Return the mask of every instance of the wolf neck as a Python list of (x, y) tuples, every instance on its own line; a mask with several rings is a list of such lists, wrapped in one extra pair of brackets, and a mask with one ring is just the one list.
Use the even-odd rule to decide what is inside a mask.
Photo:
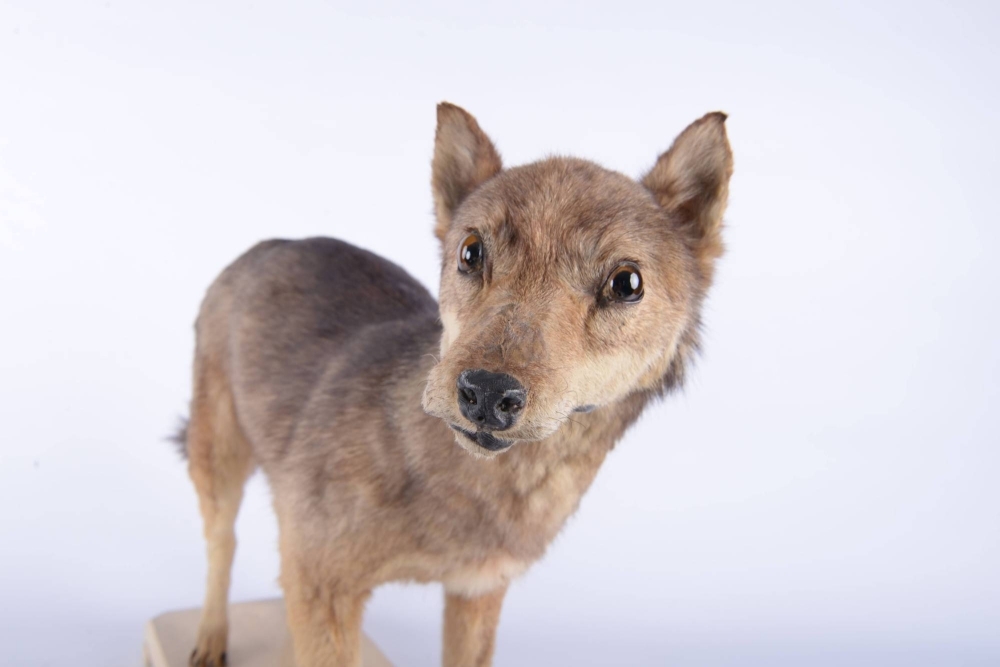
[(576, 510), (582, 497), (591, 485), (606, 456), (630, 425), (634, 423), (649, 399), (648, 393), (634, 395), (586, 414), (574, 414), (556, 433), (542, 441), (518, 443), (492, 461), (484, 462), (479, 471), (506, 486), (514, 505), (525, 508), (521, 520), (537, 528), (537, 536), (543, 539), (540, 549), (558, 533), (564, 523)]

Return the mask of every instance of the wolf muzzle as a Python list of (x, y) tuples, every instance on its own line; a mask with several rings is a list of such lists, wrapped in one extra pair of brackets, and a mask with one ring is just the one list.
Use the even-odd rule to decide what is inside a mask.
[(526, 405), (527, 392), (517, 379), (509, 375), (479, 369), (463, 371), (459, 376), (457, 382), (458, 403), (461, 414), (483, 431), (501, 431), (512, 428)]

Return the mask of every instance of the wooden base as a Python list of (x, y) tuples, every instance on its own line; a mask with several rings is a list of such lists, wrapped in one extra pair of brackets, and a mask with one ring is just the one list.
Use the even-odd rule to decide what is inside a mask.
[[(230, 632), (227, 653), (227, 667), (294, 667), (290, 636), (287, 630), (283, 600), (277, 599), (236, 604), (229, 607)], [(194, 646), (201, 609), (191, 609), (161, 614), (148, 622), (145, 631), (144, 652), (146, 667), (186, 667)], [(364, 667), (392, 667), (391, 663), (367, 637), (362, 636), (362, 660)]]

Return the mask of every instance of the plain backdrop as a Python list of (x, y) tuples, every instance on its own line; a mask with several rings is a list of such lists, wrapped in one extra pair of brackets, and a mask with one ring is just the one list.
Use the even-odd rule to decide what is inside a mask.
[[(496, 665), (1000, 665), (1000, 315), (997, 214), (1000, 8), (991, 2), (682, 3), (652, 2), (356, 3), (23, 2), (0, 6), (0, 662), (7, 665), (137, 666), (143, 621), (165, 610), (201, 605), (205, 567), (200, 519), (185, 467), (164, 438), (188, 407), (193, 318), (205, 289), (222, 267), (260, 238), (332, 235), (384, 254), (436, 291), (439, 250), (433, 238), (429, 176), (436, 102), (449, 99), (474, 113), (511, 165), (554, 153), (579, 155), (637, 177), (688, 123), (710, 110), (725, 109), (736, 162), (726, 232), (728, 248), (707, 306), (705, 352), (684, 392), (650, 409), (610, 456), (581, 507), (542, 561), (512, 587), (501, 622)], [(391, 585), (375, 593), (364, 628), (399, 666), (438, 664), (442, 600), (437, 586)], [(276, 528), (265, 481), (256, 476), (240, 517), (232, 599), (278, 596)]]

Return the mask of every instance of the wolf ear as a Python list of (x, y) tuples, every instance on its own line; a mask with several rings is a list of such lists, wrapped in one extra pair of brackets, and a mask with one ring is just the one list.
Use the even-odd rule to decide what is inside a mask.
[(723, 252), (721, 236), (722, 217), (727, 203), (729, 182), (733, 169), (733, 159), (725, 128), (726, 115), (721, 112), (713, 112), (692, 123), (676, 138), (671, 148), (659, 157), (656, 164), (642, 179), (642, 184), (653, 193), (660, 206), (671, 213), (687, 237), (704, 276), (711, 279), (714, 262)]
[(432, 165), (432, 187), (437, 221), (435, 229), (436, 236), (443, 241), (455, 211), (461, 203), (474, 189), (503, 169), (500, 156), (490, 140), (481, 129), (473, 116), (461, 108), (443, 101), (437, 107), (437, 123), (434, 154)]

